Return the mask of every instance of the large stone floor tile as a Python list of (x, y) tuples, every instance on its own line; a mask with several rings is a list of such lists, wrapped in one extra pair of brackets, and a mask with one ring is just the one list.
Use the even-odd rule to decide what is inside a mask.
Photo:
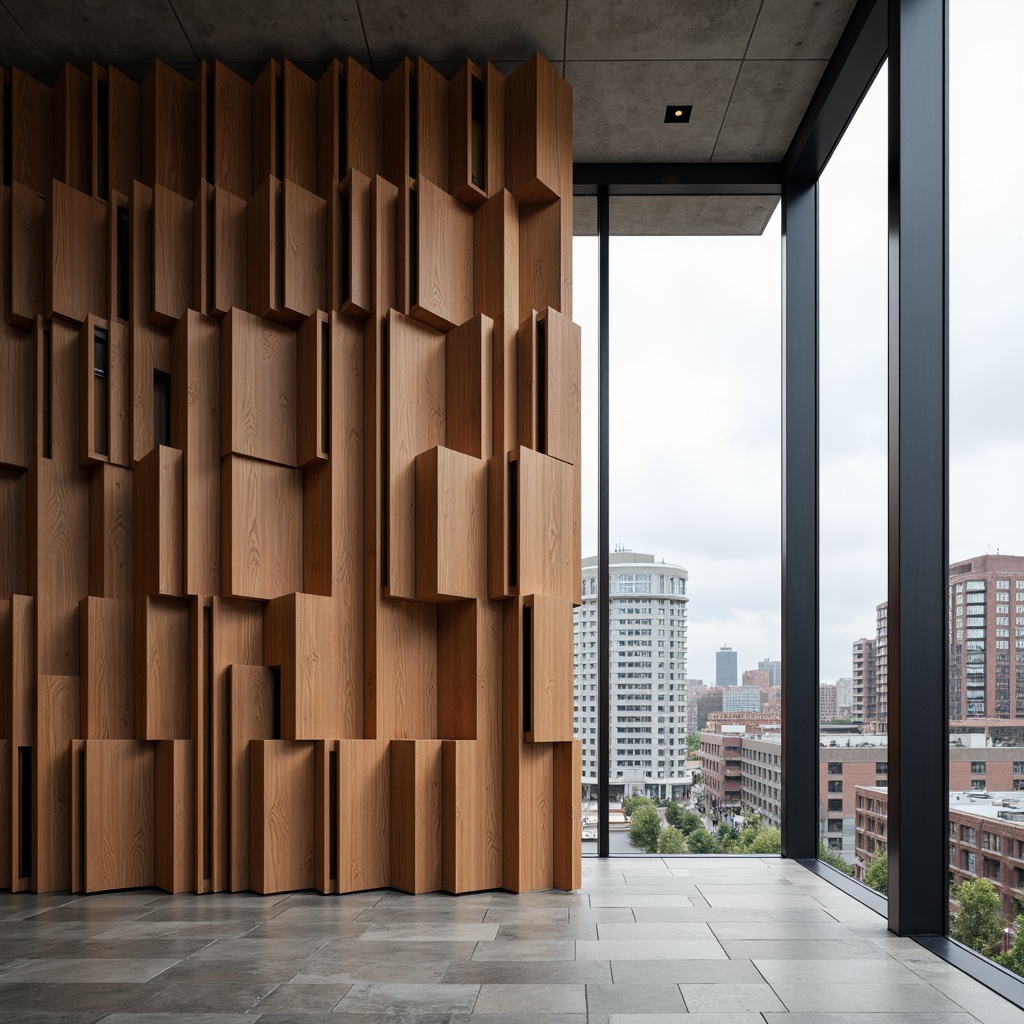
[[(291, 981), (295, 984), (334, 985), (361, 982), (396, 982), (404, 984), (436, 984), (441, 982), (452, 963), (447, 960), (410, 962), (396, 961), (387, 958), (364, 959), (348, 957), (337, 961), (315, 961), (307, 963)], [(461, 964), (468, 961), (456, 961)]]
[(710, 986), (758, 983), (763, 981), (762, 976), (750, 961), (721, 959), (713, 960), (690, 959), (686, 960), (633, 960), (613, 961), (610, 966), (614, 983), (641, 984), (655, 984), (663, 982), (697, 984)]
[(611, 983), (612, 977), (610, 966), (606, 961), (564, 961), (454, 961), (444, 976), (445, 983), (477, 984), (587, 984)]
[[(0, 977), (0, 985), (25, 982), (56, 984), (143, 984), (158, 976), (180, 961), (173, 959), (149, 959), (140, 957), (135, 959), (103, 959), (99, 958), (51, 959), (29, 961), (18, 968)], [(0, 986), (0, 1000), (4, 989)]]
[(795, 1013), (765, 1013), (764, 1020), (769, 1024), (976, 1024), (976, 1018), (964, 1012), (895, 1012), (863, 1013), (836, 1011), (835, 1012)]
[(764, 1024), (764, 1019), (759, 1013), (745, 1012), (724, 1012), (722, 1013), (694, 1013), (682, 1015), (668, 1014), (613, 1014), (609, 1016), (609, 1024)]
[[(779, 960), (786, 959), (802, 961), (848, 959), (890, 959), (887, 953), (874, 943), (852, 938), (847, 940), (839, 939), (808, 940), (756, 939), (747, 940), (737, 939), (721, 939), (722, 944), (730, 958), (758, 960), (767, 959)], [(821, 967), (822, 975), (827, 974), (827, 967)]]
[(907, 982), (880, 981), (868, 975), (858, 984), (832, 984), (823, 971), (816, 985), (771, 983), (774, 991), (791, 1012), (816, 1012), (833, 1011), (838, 1007), (849, 1013), (888, 1012), (956, 1012), (963, 1008), (928, 984), (919, 981)]
[(587, 985), (586, 990), (588, 1012), (613, 1013), (679, 1013), (686, 1009), (677, 984), (663, 983), (624, 983)]
[(726, 959), (726, 953), (717, 940), (682, 939), (678, 940), (652, 940), (602, 940), (597, 942), (581, 941), (576, 943), (577, 959), (620, 960)]
[(603, 940), (655, 940), (659, 941), (666, 940), (693, 939), (713, 940), (715, 936), (705, 922), (673, 922), (645, 923), (607, 923), (598, 925), (598, 939)]
[(472, 1013), (481, 987), (476, 985), (422, 985), (360, 982), (353, 984), (336, 1008), (339, 1012), (352, 1013), (385, 1012)]
[(489, 1014), (586, 1013), (587, 1009), (584, 985), (561, 985), (533, 984), (519, 985), (485, 984), (480, 987), (480, 995), (474, 1010), (474, 1015)]
[(243, 1013), (253, 1007), (276, 986), (274, 981), (242, 983), (184, 982), (179, 981), (166, 984), (134, 1008), (135, 1012), (142, 1014), (160, 1012), (193, 1015), (218, 1012)]
[(679, 987), (689, 1013), (701, 1012), (710, 1013), (750, 1011), (782, 1011), (786, 1008), (769, 985), (762, 983), (728, 985), (682, 984)]
[(429, 942), (444, 941), (467, 942), (485, 942), (495, 939), (499, 926), (497, 922), (469, 923), (454, 921), (438, 921), (426, 923), (402, 922), (392, 924), (388, 923), (374, 922), (368, 925), (361, 937), (364, 941), (379, 942)]
[(558, 940), (542, 941), (520, 941), (480, 942), (471, 960), (479, 962), (484, 961), (507, 960), (570, 961), (576, 959), (577, 942), (570, 940)]
[(251, 1013), (267, 1013), (271, 1012), (286, 1013), (301, 1012), (326, 1013), (334, 1008), (351, 987), (347, 984), (330, 984), (318, 985), (283, 983), (275, 988), (252, 1008)]
[(598, 924), (543, 923), (509, 923), (499, 925), (496, 941), (519, 941), (598, 940)]

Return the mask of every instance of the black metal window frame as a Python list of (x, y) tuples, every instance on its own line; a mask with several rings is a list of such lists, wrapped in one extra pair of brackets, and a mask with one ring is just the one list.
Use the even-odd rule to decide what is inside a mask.
[[(1020, 1006), (1024, 1006), (1024, 980), (948, 938), (948, 766), (946, 668), (946, 579), (948, 560), (948, 341), (947, 0), (859, 0), (787, 154), (778, 164), (574, 164), (574, 195), (597, 197), (599, 301), (598, 474), (598, 773), (598, 857), (609, 856), (608, 816), (610, 751), (609, 620), (609, 205), (612, 197), (655, 195), (778, 195), (782, 206), (782, 856), (798, 860), (885, 917), (893, 933), (908, 936)], [(819, 861), (818, 623), (818, 184), (820, 175), (887, 57), (889, 88), (889, 535), (888, 552), (889, 650), (889, 900)]]

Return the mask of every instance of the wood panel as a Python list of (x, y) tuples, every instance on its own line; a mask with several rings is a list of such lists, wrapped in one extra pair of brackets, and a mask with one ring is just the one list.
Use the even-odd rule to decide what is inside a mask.
[(91, 155), (92, 131), (91, 98), (92, 90), (90, 76), (71, 64), (65, 64), (59, 73), (53, 94), (54, 116), (54, 178), (72, 188), (84, 193), (92, 193), (92, 162)]
[(493, 361), (495, 338), (494, 322), (489, 316), (478, 315), (448, 333), (445, 346), (446, 447), (479, 459), (489, 459), (494, 450), (493, 394)]
[(417, 163), (414, 169), (410, 170), (410, 175), (420, 179), (426, 178), (435, 183), (446, 192), (449, 187), (449, 83), (443, 75), (421, 58), (417, 58), (415, 66), (417, 135), (416, 146)]
[(252, 190), (252, 88), (250, 84), (219, 61), (214, 64), (213, 78), (214, 96), (214, 177), (213, 182), (217, 188), (244, 201), (248, 199)]
[(171, 384), (172, 398), (172, 443), (182, 451), (183, 503), (183, 594), (211, 596), (220, 592), (220, 434), (221, 430), (220, 347), (220, 327), (219, 322), (189, 310), (179, 322), (173, 333)]
[(489, 197), (502, 190), (505, 180), (505, 79), (490, 62), (482, 70), (468, 60), (460, 68), (450, 82), (450, 165), (449, 192), (470, 208), (477, 208)]
[(337, 742), (338, 758), (338, 892), (348, 892), (387, 887), (391, 882), (390, 852), (392, 844), (391, 821), (391, 769), (390, 746), (387, 740), (342, 739)]
[(192, 740), (161, 740), (154, 745), (154, 855), (153, 878), (157, 886), (171, 893), (196, 891), (195, 864), (192, 854), (195, 842), (194, 785), (195, 760)]
[(500, 662), (501, 640), (500, 607), (486, 600), (454, 602), (443, 606), (438, 613), (438, 735), (446, 739), (498, 741), (497, 726), (500, 719), (499, 706), (502, 667)]
[(150, 451), (136, 466), (134, 477), (134, 562), (136, 582), (135, 597), (158, 596), (183, 597), (184, 593), (183, 557), (184, 553), (183, 525), (184, 515), (183, 453), (178, 449), (159, 446)]
[(318, 192), (325, 198), (334, 184), (343, 179), (354, 169), (370, 179), (382, 172), (383, 134), (383, 83), (350, 56), (343, 62), (333, 60), (318, 82)]
[(317, 186), (317, 83), (289, 61), (284, 61), (282, 74), (284, 96), (283, 109), (284, 116), (283, 133), (284, 168), (282, 177), (309, 192), (316, 192)]
[(12, 191), (14, 184), (20, 184), (35, 192), (48, 195), (54, 175), (53, 148), (53, 121), (54, 109), (52, 89), (16, 68), (12, 68), (10, 74), (11, 105), (10, 160)]
[(283, 266), (283, 291), (280, 298), (282, 315), (290, 321), (302, 320), (326, 306), (327, 260), (327, 205), (325, 200), (287, 178), (283, 184), (283, 234), (281, 238)]
[(247, 285), (248, 253), (248, 208), (247, 201), (218, 186), (214, 189), (213, 206), (213, 298), (211, 312), (213, 316), (224, 317), (234, 307), (245, 308), (248, 296)]
[(33, 796), (32, 887), (35, 893), (66, 889), (70, 887), (70, 863), (68, 855), (70, 839), (70, 743), (79, 733), (79, 681), (78, 677), (42, 675), (37, 676), (32, 778)]
[(410, 303), (412, 316), (440, 330), (449, 330), (468, 320), (473, 314), (473, 213), (426, 177), (420, 176), (415, 194), (417, 224), (412, 243), (418, 247), (410, 272)]
[(80, 718), (81, 736), (86, 739), (132, 739), (135, 734), (135, 700), (133, 642), (133, 605), (128, 601), (89, 596), (81, 602), (81, 648), (82, 670), (80, 684)]
[(572, 697), (573, 693), (572, 602), (537, 594), (525, 598), (524, 613), (530, 624), (529, 632), (523, 635), (522, 671), (523, 675), (524, 736), (528, 743), (570, 742), (573, 735)]
[(134, 593), (133, 559), (134, 507), (134, 477), (131, 471), (119, 466), (103, 464), (96, 467), (89, 475), (89, 594), (101, 598), (131, 600)]
[(328, 286), (328, 303), (331, 309), (337, 309), (352, 319), (365, 320), (372, 310), (371, 251), (371, 229), (373, 222), (371, 203), (371, 179), (354, 168), (347, 178), (329, 194), (327, 210), (328, 233), (326, 270)]
[(0, 422), (0, 467), (27, 468), (29, 460), (29, 447), (31, 406), (32, 356), (30, 336), (8, 326), (10, 315), (9, 233), (10, 219), (10, 189), (0, 186), (0, 251), (3, 267), (0, 271), (0, 407), (6, 411)]
[(107, 69), (108, 99), (108, 158), (110, 191), (126, 195), (131, 195), (132, 184), (140, 175), (140, 156), (141, 152), (140, 129), (141, 88), (138, 83), (113, 66)]
[(27, 543), (28, 481), (27, 474), (16, 470), (0, 469), (0, 599), (7, 599), (13, 594), (28, 591), (28, 554)]
[(221, 355), (221, 455), (245, 455), (291, 467), (296, 466), (297, 406), (296, 390), (297, 348), (295, 331), (234, 308), (223, 321)]
[(485, 596), (487, 585), (487, 464), (482, 460), (438, 446), (416, 456), (416, 592), (418, 600), (437, 602)]
[(415, 598), (415, 456), (444, 442), (445, 376), (445, 335), (392, 310), (387, 317), (385, 443), (387, 472), (383, 502), (387, 511), (382, 542), (387, 555), (383, 577), (384, 591), (388, 597)]
[[(11, 888), (11, 858), (12, 850), (10, 841), (12, 808), (11, 801), (11, 784), (12, 745), (10, 739), (0, 739), (0, 887)], [(4, 626), (0, 621), (0, 630)]]
[(491, 770), (496, 762), (487, 746), (481, 742), (445, 739), (442, 744), (442, 886), (447, 892), (458, 893), (498, 888), (502, 885), (502, 842), (500, 813), (501, 797), (500, 773)]
[(331, 402), (330, 387), (330, 323), (326, 314), (316, 313), (308, 318), (297, 331), (297, 465), (305, 469), (329, 459)]
[(46, 304), (45, 284), (46, 272), (46, 199), (42, 193), (15, 180), (10, 188), (10, 209), (9, 318), (12, 326), (29, 329), (34, 327), (38, 316), (43, 314)]
[(20, 779), (20, 752), (24, 748), (31, 759), (34, 740), (36, 701), (36, 631), (35, 598), (13, 594), (9, 603), (9, 636), (7, 647), (10, 658), (10, 689), (5, 696), (10, 702), (6, 716), (10, 724), (11, 746), (10, 792), (12, 809), (10, 834), (11, 868), (10, 888), (14, 891), (24, 891), (32, 886), (32, 867), (31, 854), (22, 859), (22, 824), (27, 825), (30, 835), (28, 842), (31, 850), (33, 801), (23, 807)]
[(189, 606), (187, 602), (164, 598), (144, 597), (135, 601), (136, 630), (135, 653), (135, 734), (138, 739), (189, 739), (190, 706), (189, 699)]
[(193, 196), (184, 196), (157, 183), (153, 189), (153, 233), (154, 245), (152, 266), (153, 280), (152, 290), (153, 306), (149, 319), (156, 326), (172, 328), (190, 307), (195, 307), (193, 244)]
[(86, 798), (83, 819), (85, 855), (84, 872), (84, 892), (93, 892), (154, 885), (155, 820), (154, 809), (155, 757), (152, 745), (133, 740), (86, 740), (84, 744), (85, 786)]
[(383, 83), (382, 97), (383, 103), (383, 162), (382, 175), (395, 186), (401, 186), (407, 178), (415, 175), (416, 171), (412, 163), (411, 128), (415, 115), (410, 100), (410, 83), (415, 74), (415, 66), (409, 58), (403, 58)]
[(283, 300), (284, 253), (283, 201), (281, 179), (269, 176), (258, 180), (247, 206), (247, 243), (248, 249), (247, 272), (247, 308), (258, 316), (271, 317), (278, 316)]
[(250, 741), (281, 738), (275, 734), (275, 708), (274, 675), (271, 669), (260, 666), (231, 665), (229, 669), (228, 683), (229, 693), (228, 736), (230, 887), (231, 891), (250, 889), (250, 818)]
[(562, 201), (557, 200), (547, 203), (519, 204), (520, 307), (518, 321), (526, 320), (533, 311), (550, 307), (571, 316), (570, 293), (570, 282), (565, 275), (564, 247), (571, 244), (571, 234), (564, 233)]
[(440, 888), (442, 880), (441, 819), (441, 740), (392, 740), (390, 749), (391, 769), (391, 887), (410, 893), (430, 892)]
[(314, 884), (314, 744), (277, 740), (250, 742), (250, 884), (257, 892), (266, 893), (312, 888)]
[(190, 80), (158, 59), (153, 68), (143, 81), (141, 93), (141, 173), (143, 181), (150, 186), (160, 185), (184, 197), (194, 197), (199, 182), (199, 137), (196, 122), (195, 86)]
[(267, 600), (299, 591), (302, 581), (302, 471), (229, 454), (222, 461), (221, 481), (222, 507), (222, 592), (229, 596)]
[(104, 319), (108, 316), (109, 228), (108, 206), (104, 202), (55, 180), (50, 200), (46, 205), (46, 256), (45, 269), (46, 313), (48, 317), (55, 314), (83, 324), (91, 312)]
[(539, 594), (571, 600), (574, 591), (575, 569), (572, 561), (574, 546), (572, 522), (573, 468), (568, 464), (521, 446), (515, 453), (509, 469), (517, 474), (517, 503), (514, 524), (509, 528), (517, 530), (516, 586), (520, 594)]
[(110, 461), (110, 448), (109, 327), (107, 322), (89, 314), (80, 331), (79, 346), (79, 459), (81, 468), (87, 469)]
[(553, 745), (553, 847), (554, 851), (553, 880), (554, 887), (565, 890), (581, 889), (582, 877), (580, 850), (582, 839), (582, 820), (578, 790), (582, 773), (582, 740), (574, 740)]

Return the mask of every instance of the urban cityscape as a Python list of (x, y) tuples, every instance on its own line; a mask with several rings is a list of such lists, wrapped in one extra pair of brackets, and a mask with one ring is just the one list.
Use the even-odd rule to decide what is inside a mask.
[[(724, 642), (716, 652), (714, 680), (687, 677), (689, 573), (682, 565), (623, 548), (609, 555), (610, 842), (613, 852), (778, 852), (781, 826), (781, 661), (768, 657), (752, 660), (754, 667), (742, 668), (744, 655)], [(949, 852), (951, 935), (1014, 969), (1024, 966), (1024, 881), (1024, 556), (988, 554), (956, 562), (949, 567)], [(850, 638), (850, 674), (819, 684), (820, 769), (818, 786), (821, 859), (884, 894), (887, 888), (887, 604), (883, 601), (874, 608), (875, 635)], [(597, 839), (597, 556), (583, 559), (582, 605), (575, 611), (575, 728), (583, 746), (584, 850)]]

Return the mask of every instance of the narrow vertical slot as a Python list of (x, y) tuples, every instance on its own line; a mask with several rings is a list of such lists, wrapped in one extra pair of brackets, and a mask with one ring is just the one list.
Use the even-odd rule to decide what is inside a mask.
[(275, 175), (279, 180), (284, 178), (284, 135), (283, 131), (284, 111), (284, 89), (283, 76), (279, 74), (275, 78), (275, 116), (274, 121), (275, 137), (274, 141), (275, 149)]
[(18, 769), (19, 773), (18, 800), (19, 841), (18, 846), (18, 879), (30, 878), (32, 869), (32, 749), (28, 746), (18, 746)]
[(522, 612), (522, 694), (523, 716), (523, 732), (528, 734), (532, 732), (532, 613), (532, 606), (524, 605)]
[(414, 73), (410, 73), (408, 92), (408, 115), (409, 119), (408, 154), (408, 162), (407, 175), (416, 178), (418, 165), (418, 97), (416, 77)]
[(389, 584), (389, 476), (390, 468), (389, 449), (390, 445), (389, 430), (390, 408), (390, 362), (388, 321), (384, 319), (381, 328), (381, 391), (380, 406), (381, 412), (380, 435), (380, 530), (380, 579), (382, 588), (387, 588)]
[(273, 248), (274, 300), (275, 305), (284, 304), (284, 276), (285, 254), (284, 220), (283, 207), (283, 182), (279, 182), (275, 187), (273, 201), (274, 231), (275, 244)]
[(508, 584), (510, 588), (518, 586), (518, 461), (511, 461), (508, 466)]
[(213, 813), (212, 802), (213, 780), (213, 666), (212, 621), (212, 608), (203, 606), (204, 677), (205, 681), (204, 704), (204, 789), (203, 879), (208, 881), (212, 876), (213, 842)]
[(535, 377), (536, 419), (536, 451), (543, 453), (547, 453), (547, 385), (548, 373), (547, 358), (546, 319), (536, 319), (536, 364)]
[(418, 198), (415, 189), (409, 188), (409, 282), (409, 297), (410, 307), (418, 304), (419, 254), (419, 235)]
[(42, 334), (42, 379), (41, 383), (42, 421), (42, 456), (48, 459), (52, 458), (52, 336), (50, 328), (44, 328)]
[(93, 408), (93, 449), (97, 454), (109, 456), (109, 351), (108, 330), (94, 326), (93, 331), (93, 376), (94, 397)]
[(328, 762), (328, 801), (329, 863), (328, 876), (330, 881), (334, 882), (337, 877), (338, 843), (338, 755), (336, 750), (332, 749), (329, 753)]
[(331, 396), (331, 364), (330, 341), (330, 323), (325, 318), (320, 325), (320, 392), (321, 414), (320, 430), (321, 434), (319, 449), (324, 454), (329, 456), (330, 450)]
[(106, 199), (109, 194), (109, 91), (108, 82), (103, 79), (97, 79), (96, 118), (97, 137), (95, 142), (96, 150), (96, 194), (101, 198)]
[(482, 80), (470, 75), (471, 83), (471, 182), (482, 190), (486, 191), (486, 160), (485, 156), (486, 118), (485, 86)]
[(116, 212), (116, 295), (117, 315), (119, 319), (127, 321), (129, 317), (129, 219), (127, 207), (118, 206)]
[(206, 159), (205, 178), (210, 183), (215, 183), (215, 96), (213, 75), (207, 73), (205, 85), (205, 111), (206, 123), (205, 127)]
[(347, 131), (347, 83), (345, 75), (342, 73), (338, 75), (338, 93), (337, 97), (338, 111), (338, 126), (337, 149), (338, 169), (337, 173), (339, 178), (344, 178), (348, 172)]
[(216, 264), (215, 251), (215, 199), (212, 193), (207, 197), (206, 266), (206, 296), (207, 314), (212, 315), (214, 308), (215, 292), (214, 279)]
[(282, 738), (282, 699), (281, 670), (280, 666), (270, 666), (271, 676), (271, 734), (268, 738), (277, 740)]
[(351, 300), (351, 210), (352, 206), (351, 184), (341, 193), (340, 210), (340, 274), (341, 306), (342, 308)]
[(2, 93), (2, 109), (3, 131), (2, 145), (3, 149), (3, 184), (6, 188), (11, 186), (12, 168), (12, 105), (11, 88), (0, 83), (0, 93)]
[(154, 446), (169, 446), (171, 433), (171, 397), (170, 374), (154, 369), (153, 380), (153, 406)]
[(79, 826), (77, 841), (78, 845), (78, 858), (79, 876), (76, 880), (78, 891), (84, 891), (86, 873), (85, 868), (86, 846), (86, 796), (87, 790), (85, 777), (86, 765), (85, 751), (83, 747), (77, 752), (78, 764), (78, 786)]

